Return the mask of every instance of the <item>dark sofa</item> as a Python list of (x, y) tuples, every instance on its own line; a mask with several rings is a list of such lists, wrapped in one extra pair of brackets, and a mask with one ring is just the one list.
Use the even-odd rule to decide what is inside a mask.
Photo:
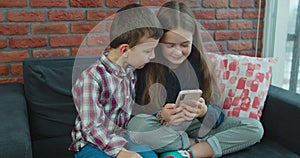
[[(24, 84), (14, 83), (0, 84), (0, 118), (1, 122), (0, 131), (1, 136), (0, 139), (0, 158), (69, 158), (73, 157), (73, 153), (68, 151), (68, 147), (71, 142), (70, 132), (72, 128), (76, 114), (75, 108), (73, 104), (71, 92), (74, 57), (56, 57), (58, 58), (27, 59), (23, 62)], [(261, 120), (265, 129), (265, 133), (261, 142), (249, 148), (239, 152), (225, 156), (223, 157), (261, 157), (265, 158), (268, 157), (277, 158), (281, 157), (288, 158), (300, 157), (300, 95), (291, 93), (278, 87), (271, 86), (269, 92)], [(84, 69), (89, 64), (77, 64), (76, 70)], [(79, 60), (88, 61), (83, 63), (89, 63), (97, 59), (94, 58), (83, 58)]]

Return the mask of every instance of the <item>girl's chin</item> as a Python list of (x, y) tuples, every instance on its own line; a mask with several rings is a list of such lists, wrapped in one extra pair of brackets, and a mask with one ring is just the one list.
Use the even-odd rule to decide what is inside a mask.
[(183, 61), (173, 61), (168, 64), (169, 68), (174, 69), (178, 67), (179, 65), (183, 63)]
[(180, 58), (180, 59), (172, 58), (171, 63), (176, 64), (180, 64), (186, 59)]

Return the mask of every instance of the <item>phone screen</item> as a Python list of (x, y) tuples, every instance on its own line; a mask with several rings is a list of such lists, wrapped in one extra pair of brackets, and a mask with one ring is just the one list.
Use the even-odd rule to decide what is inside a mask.
[(180, 91), (176, 100), (175, 107), (179, 106), (179, 103), (182, 101), (195, 100), (199, 100), (199, 99), (202, 95), (202, 90), (198, 89), (194, 90), (184, 90)]

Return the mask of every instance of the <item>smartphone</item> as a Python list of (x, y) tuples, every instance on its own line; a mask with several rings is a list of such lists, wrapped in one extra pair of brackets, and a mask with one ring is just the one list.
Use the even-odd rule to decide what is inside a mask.
[(182, 101), (195, 100), (199, 100), (199, 99), (202, 95), (202, 90), (198, 89), (194, 89), (196, 90), (184, 90), (180, 91), (178, 95), (175, 103), (175, 107), (178, 107), (180, 102)]

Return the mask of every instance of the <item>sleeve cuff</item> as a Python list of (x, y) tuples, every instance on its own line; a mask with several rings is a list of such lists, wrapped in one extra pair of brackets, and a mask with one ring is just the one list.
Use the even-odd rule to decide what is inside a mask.
[(103, 152), (104, 152), (108, 155), (112, 156), (113, 157), (117, 157), (117, 156), (123, 147), (128, 143), (126, 139), (122, 137), (116, 136), (118, 137), (113, 137), (113, 140), (112, 138), (111, 143), (107, 145)]

